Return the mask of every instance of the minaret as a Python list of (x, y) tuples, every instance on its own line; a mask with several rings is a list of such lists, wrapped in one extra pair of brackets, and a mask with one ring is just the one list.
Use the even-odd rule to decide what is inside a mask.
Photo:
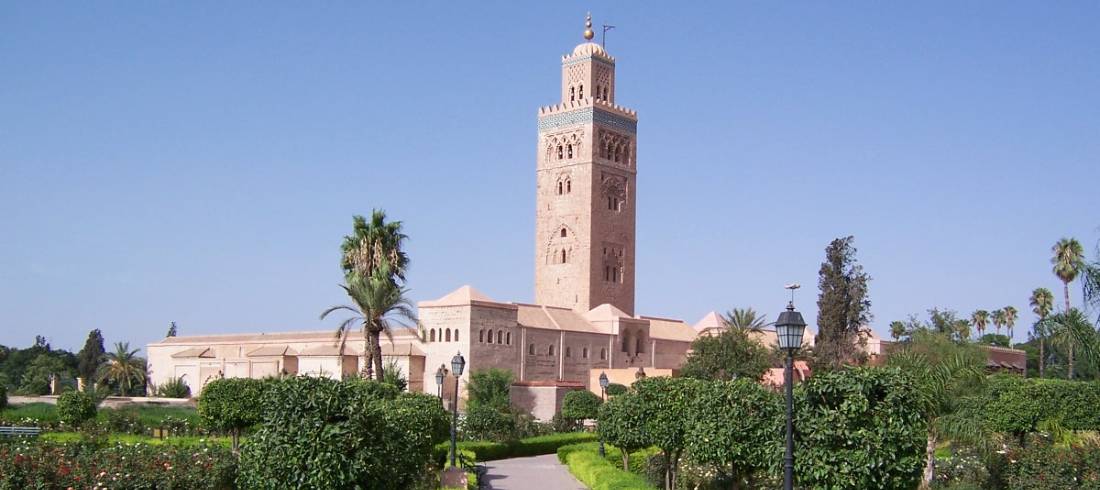
[(592, 43), (591, 16), (586, 19), (585, 41), (562, 59), (561, 104), (540, 108), (538, 120), (535, 299), (537, 303), (586, 311), (606, 302), (632, 315), (634, 308), (636, 133), (637, 113), (615, 104), (615, 60), (598, 44)]

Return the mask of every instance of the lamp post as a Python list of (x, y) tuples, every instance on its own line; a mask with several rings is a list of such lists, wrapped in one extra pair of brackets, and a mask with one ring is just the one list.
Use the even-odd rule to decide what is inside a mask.
[(787, 353), (785, 369), (786, 415), (786, 446), (784, 460), (784, 490), (793, 490), (793, 468), (794, 464), (793, 451), (793, 360), (795, 352), (800, 348), (806, 324), (799, 312), (794, 310), (793, 299), (788, 305), (785, 312), (780, 313), (775, 325), (779, 348)]
[(445, 375), (445, 366), (441, 365), (437, 370), (435, 375), (435, 379), (437, 384), (437, 395), (442, 402), (442, 385)]
[(457, 442), (456, 438), (457, 416), (457, 405), (459, 389), (459, 379), (463, 372), (466, 361), (459, 352), (451, 359), (452, 372), (455, 377), (455, 389), (453, 401), (453, 414), (451, 432), (451, 446), (450, 463), (452, 468), (456, 466)]
[[(609, 380), (605, 372), (601, 372), (601, 374), (599, 377), (599, 384), (601, 388), (601, 400), (606, 403), (606, 389), (609, 384)], [(601, 435), (599, 438), (599, 454), (601, 457), (605, 456), (605, 451), (604, 442)], [(600, 422), (597, 418), (597, 424)]]

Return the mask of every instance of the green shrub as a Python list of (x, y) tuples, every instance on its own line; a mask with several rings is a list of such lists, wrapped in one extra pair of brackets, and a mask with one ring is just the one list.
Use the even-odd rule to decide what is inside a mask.
[(990, 393), (983, 411), (992, 430), (1020, 435), (1036, 431), (1043, 422), (1057, 420), (1062, 427), (1069, 430), (1100, 430), (1100, 382), (1086, 382), (1050, 379), (1023, 378), (1018, 376), (1001, 375), (989, 377)]
[(105, 409), (101, 412), (105, 414), (105, 427), (110, 431), (115, 433), (134, 434), (142, 434), (145, 428), (134, 409)]
[(58, 398), (57, 405), (57, 412), (60, 419), (63, 423), (75, 427), (80, 427), (87, 421), (95, 418), (96, 414), (96, 401), (91, 395), (83, 392), (75, 391), (69, 391), (64, 393)]
[(461, 421), (460, 429), (465, 440), (487, 440), (499, 442), (505, 442), (517, 439), (516, 420), (512, 413), (500, 411), (496, 408), (488, 405), (471, 405)]
[(157, 397), (172, 398), (191, 398), (191, 390), (187, 383), (180, 377), (173, 377), (156, 387), (155, 394)]
[[(490, 461), (509, 458), (553, 454), (561, 447), (578, 443), (596, 441), (595, 433), (573, 432), (533, 437), (507, 443), (488, 441), (464, 441), (458, 443), (459, 449), (474, 452), (478, 461)], [(449, 452), (449, 441), (437, 445), (435, 449), (437, 461), (442, 461)]]
[(579, 390), (567, 393), (563, 400), (561, 412), (562, 417), (576, 420), (595, 419), (598, 415), (598, 411), (602, 401), (598, 395), (586, 390)]
[(559, 460), (567, 466), (571, 473), (591, 490), (650, 489), (655, 488), (641, 476), (618, 468), (606, 459), (598, 455), (596, 444), (581, 444), (561, 448), (558, 452)]
[(795, 408), (795, 472), (798, 485), (813, 488), (915, 488), (919, 482), (923, 466), (927, 427), (920, 410), (920, 394), (912, 380), (896, 368), (851, 368), (815, 374), (800, 387)]
[(241, 431), (258, 423), (261, 418), (263, 408), (262, 397), (264, 390), (264, 381), (250, 378), (220, 378), (206, 384), (198, 401), (198, 413), (209, 427), (230, 433), (233, 439), (233, 447), (235, 451), (239, 446), (239, 438)]
[(382, 382), (396, 387), (398, 391), (403, 392), (407, 389), (408, 382), (399, 364), (394, 360), (387, 361), (383, 370), (383, 377)]
[(629, 470), (629, 453), (648, 446), (652, 444), (652, 439), (646, 431), (646, 407), (643, 400), (634, 392), (629, 392), (613, 397), (601, 406), (599, 413), (598, 432), (604, 441), (625, 449), (622, 453), (623, 470)]
[(404, 394), (391, 399), (386, 398), (396, 388), (382, 383), (365, 381), (340, 382), (331, 379), (301, 376), (274, 381), (264, 391), (262, 402), (265, 409), (260, 429), (253, 433), (241, 448), (240, 469), (237, 485), (241, 488), (364, 488), (393, 489), (408, 488), (421, 479), (433, 456), (433, 446), (445, 437), (448, 417), (436, 398), (421, 394)]
[(1003, 477), (1006, 488), (1041, 488), (1045, 490), (1064, 490), (1084, 488), (1093, 489), (1100, 488), (1100, 446), (1095, 443), (1077, 444), (1069, 446), (1054, 445), (1050, 440), (1039, 437), (1032, 437), (1028, 444), (1011, 448), (1003, 457), (1008, 460)]
[(121, 443), (99, 447), (85, 444), (51, 442), (39, 439), (32, 439), (0, 444), (0, 488), (103, 488), (220, 490), (231, 488), (236, 472), (236, 458), (227, 447), (208, 445), (177, 446), (173, 445), (127, 444)]
[(502, 412), (510, 412), (510, 389), (513, 379), (511, 371), (494, 368), (479, 370), (471, 373), (469, 383), (467, 384), (468, 402), (469, 407), (490, 407)]
[(648, 377), (640, 379), (634, 383), (634, 391), (641, 401), (644, 410), (645, 432), (649, 439), (650, 444), (660, 449), (666, 465), (665, 488), (676, 488), (677, 469), (685, 446), (685, 437), (691, 421), (686, 413), (690, 403), (709, 382), (691, 378), (671, 377)]
[(626, 386), (621, 384), (615, 383), (610, 383), (605, 390), (608, 396), (613, 396), (620, 395), (627, 392), (630, 389)]
[(747, 379), (741, 379), (731, 382), (713, 382), (700, 387), (688, 405), (685, 415), (688, 421), (685, 445), (693, 460), (716, 468), (719, 477), (734, 481), (749, 480), (751, 486), (753, 479), (777, 468), (776, 462), (782, 457), (782, 445), (785, 430), (783, 422), (785, 413), (781, 396), (758, 383)]

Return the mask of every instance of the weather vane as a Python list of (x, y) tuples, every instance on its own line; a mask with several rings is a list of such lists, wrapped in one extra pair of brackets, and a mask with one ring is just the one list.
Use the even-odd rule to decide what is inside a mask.
[(601, 46), (606, 48), (606, 33), (610, 30), (614, 29), (616, 27), (613, 25), (602, 24)]
[(791, 291), (791, 295), (790, 304), (793, 305), (794, 294), (796, 290), (800, 288), (800, 284), (796, 283), (790, 283), (784, 286), (784, 288)]

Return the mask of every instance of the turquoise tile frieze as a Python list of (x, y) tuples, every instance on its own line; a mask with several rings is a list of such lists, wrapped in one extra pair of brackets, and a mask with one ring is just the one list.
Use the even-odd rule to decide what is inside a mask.
[(607, 60), (601, 57), (595, 57), (590, 55), (582, 57), (570, 59), (563, 63), (563, 67), (568, 67), (577, 64), (589, 61), (594, 61), (611, 67), (615, 67), (615, 62)]
[(636, 135), (637, 127), (636, 121), (608, 112), (590, 107), (573, 111), (553, 114), (540, 118), (538, 122), (538, 130), (542, 132), (564, 126), (579, 124), (595, 123), (613, 129), (630, 133)]

